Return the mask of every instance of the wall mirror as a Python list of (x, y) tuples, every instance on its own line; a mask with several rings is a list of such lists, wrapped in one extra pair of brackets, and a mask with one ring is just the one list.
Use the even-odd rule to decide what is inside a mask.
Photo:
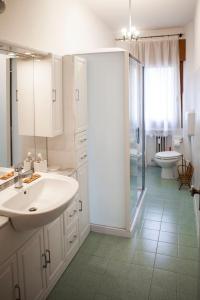
[(0, 42), (0, 175), (3, 174), (18, 163), (23, 161), (29, 151), (35, 156), (36, 150), (35, 123), (34, 83), (34, 63), (42, 58), (47, 56), (47, 54), (5, 42)]

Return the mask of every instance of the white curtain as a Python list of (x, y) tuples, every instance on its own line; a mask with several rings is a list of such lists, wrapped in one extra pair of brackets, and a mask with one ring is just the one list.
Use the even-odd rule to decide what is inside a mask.
[(145, 112), (146, 134), (151, 136), (156, 135), (167, 135), (171, 134), (176, 130), (180, 128), (180, 84), (179, 51), (179, 45), (178, 38), (174, 39), (163, 39), (153, 40), (149, 39), (135, 42), (136, 41), (131, 42), (124, 47), (131, 52), (131, 54), (145, 64)]

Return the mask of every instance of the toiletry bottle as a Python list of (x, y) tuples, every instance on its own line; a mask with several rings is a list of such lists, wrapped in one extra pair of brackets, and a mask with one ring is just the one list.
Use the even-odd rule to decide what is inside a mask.
[(27, 155), (26, 159), (24, 161), (24, 171), (27, 171), (32, 169), (33, 161), (32, 157), (32, 153), (30, 152), (28, 152)]
[(42, 155), (43, 154), (39, 153), (38, 152), (37, 159), (34, 163), (34, 171), (37, 172), (47, 172), (47, 161), (45, 160), (43, 160)]

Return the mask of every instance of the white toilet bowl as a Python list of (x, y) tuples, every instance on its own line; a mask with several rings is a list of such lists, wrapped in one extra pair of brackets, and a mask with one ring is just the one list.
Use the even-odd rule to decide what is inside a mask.
[(162, 168), (161, 175), (162, 178), (165, 179), (172, 179), (177, 178), (177, 171), (176, 169), (177, 163), (180, 159), (182, 156), (182, 154), (178, 152), (174, 151), (166, 151), (162, 152), (156, 153), (154, 159), (157, 164)]

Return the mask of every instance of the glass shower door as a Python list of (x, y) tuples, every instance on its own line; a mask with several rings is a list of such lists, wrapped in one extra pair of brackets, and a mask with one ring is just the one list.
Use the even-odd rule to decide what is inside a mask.
[(145, 154), (144, 123), (144, 110), (143, 87), (143, 66), (138, 62), (130, 57), (130, 63), (129, 67), (130, 71), (129, 80), (130, 91), (129, 102), (129, 111), (130, 133), (130, 183), (131, 195), (130, 199), (131, 203), (131, 219), (133, 220), (139, 204), (142, 197), (145, 186)]

